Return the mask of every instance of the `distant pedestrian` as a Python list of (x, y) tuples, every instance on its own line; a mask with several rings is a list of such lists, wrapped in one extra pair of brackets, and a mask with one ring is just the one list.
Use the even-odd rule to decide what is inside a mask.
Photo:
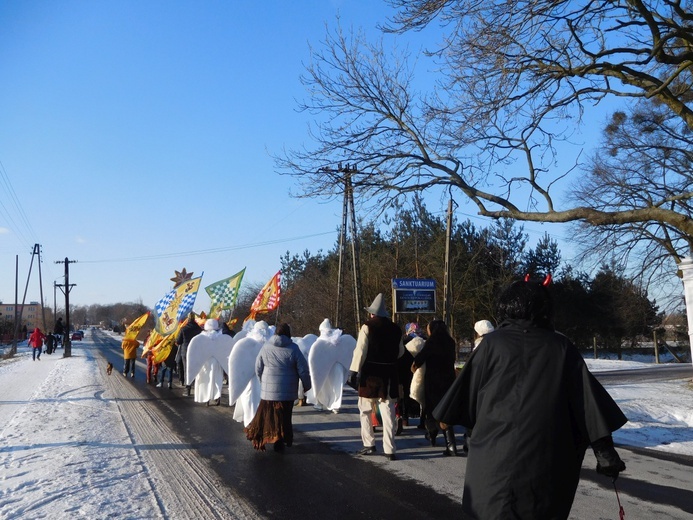
[(473, 350), (477, 348), (481, 342), (483, 336), (495, 330), (493, 325), (490, 321), (486, 320), (479, 320), (474, 325), (475, 337)]
[(418, 391), (416, 386), (420, 386), (420, 392), (423, 397), (423, 379), (425, 368), (416, 374), (416, 384), (411, 368), (415, 355), (422, 349), (425, 342), (419, 324), (415, 322), (405, 324), (405, 335), (403, 339), (405, 350), (403, 354), (397, 361), (399, 388), (399, 396), (395, 408), (397, 422), (396, 435), (401, 435), (404, 426), (409, 426), (409, 418), (418, 415), (420, 420), (421, 429), (425, 429), (423, 415), (420, 411), (416, 412), (417, 407), (421, 410), (423, 401), (417, 405), (418, 400), (414, 398), (414, 392)]
[(159, 383), (155, 386), (162, 387), (168, 373), (168, 388), (172, 389), (173, 374), (176, 369), (177, 364), (175, 360), (177, 355), (178, 350), (178, 346), (174, 342), (171, 349), (169, 354), (165, 360), (161, 363), (160, 372), (160, 378)]
[(28, 345), (32, 347), (32, 359), (35, 360), (37, 359), (40, 360), (40, 356), (42, 352), (43, 344), (45, 336), (37, 326), (29, 337)]
[(154, 353), (152, 349), (148, 349), (147, 351), (143, 352), (142, 356), (146, 358), (146, 384), (157, 383), (158, 375), (160, 367), (160, 363), (154, 363)]
[(46, 353), (50, 355), (54, 351), (55, 347), (55, 338), (53, 334), (50, 333), (46, 335), (45, 339)]
[(251, 440), (255, 449), (265, 451), (266, 444), (273, 443), (274, 451), (283, 451), (285, 446), (291, 447), (293, 442), (292, 410), (298, 395), (298, 381), (301, 380), (306, 391), (311, 389), (311, 380), (307, 361), (296, 344), (291, 340), (291, 330), (288, 324), (284, 323), (277, 326), (276, 333), (263, 346), (256, 360), (255, 371), (261, 383), (261, 399), (256, 414), (245, 430), (247, 438)]
[(425, 363), (424, 388), (424, 401), (423, 410), (424, 422), (427, 431), (426, 436), (432, 446), (436, 446), (436, 437), (441, 429), (445, 438), (446, 448), (443, 454), (449, 456), (458, 456), (454, 431), (451, 425), (441, 426), (433, 416), (433, 411), (455, 380), (455, 371), (456, 345), (454, 340), (450, 335), (445, 322), (441, 320), (433, 320), (427, 325), (428, 337), (421, 350), (415, 357), (411, 368), (414, 373), (422, 369)]
[(62, 317), (59, 317), (55, 324), (54, 329), (54, 335), (57, 336), (57, 343), (60, 345), (64, 344), (63, 343), (63, 337), (65, 333), (65, 329)]
[(391, 321), (385, 306), (383, 294), (379, 293), (370, 306), (365, 309), (370, 317), (362, 327), (359, 333), (350, 368), (349, 385), (357, 389), (363, 447), (358, 453), (362, 455), (371, 455), (376, 452), (372, 413), (374, 406), (379, 410), (382, 418), (384, 455), (390, 460), (396, 460), (396, 448), (394, 439), (396, 431), (395, 418), (395, 404), (399, 394), (397, 367), (397, 361), (404, 353), (405, 349), (403, 344), (401, 327)]
[(221, 331), (222, 333), (230, 336), (233, 337), (237, 334), (236, 333), (235, 331), (229, 327), (228, 323), (222, 321), (221, 326)]
[(513, 283), (500, 297), (497, 314), (501, 324), (495, 331), (485, 335), (477, 349), (473, 351), (450, 389), (432, 415), (444, 423), (462, 425), (472, 430), (465, 478), (462, 509), (465, 517), (487, 519), (493, 518), (568, 519), (580, 477), (580, 472), (586, 448), (591, 445), (597, 460), (597, 471), (615, 479), (626, 467), (614, 448), (611, 434), (628, 421), (619, 407), (587, 368), (581, 354), (565, 336), (554, 331), (552, 323), (553, 306), (546, 284), (551, 280), (547, 277), (544, 283), (521, 281)]
[(178, 364), (178, 371), (180, 384), (186, 387), (186, 392), (189, 397), (191, 394), (192, 382), (186, 384), (185, 380), (187, 353), (188, 345), (193, 338), (202, 332), (202, 327), (196, 322), (194, 312), (190, 312), (186, 322), (180, 330), (176, 338), (176, 344), (178, 347), (178, 351), (176, 357), (176, 361)]
[(131, 373), (131, 378), (135, 378), (135, 366), (137, 354), (137, 349), (140, 344), (136, 339), (132, 339), (124, 338), (121, 346), (123, 351), (124, 363), (123, 375), (127, 377), (128, 373)]

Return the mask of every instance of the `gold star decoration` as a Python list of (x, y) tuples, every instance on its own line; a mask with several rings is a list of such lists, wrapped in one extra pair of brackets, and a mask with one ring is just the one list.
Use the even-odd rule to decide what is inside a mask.
[(186, 268), (183, 268), (180, 272), (175, 269), (175, 276), (169, 280), (174, 281), (174, 288), (176, 288), (188, 280), (192, 278), (194, 272), (187, 273)]

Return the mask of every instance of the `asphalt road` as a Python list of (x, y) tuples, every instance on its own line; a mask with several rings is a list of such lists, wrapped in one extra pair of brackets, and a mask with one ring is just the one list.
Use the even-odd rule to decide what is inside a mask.
[[(245, 517), (299, 519), (342, 518), (415, 519), (459, 515), (466, 459), (442, 457), (442, 446), (432, 448), (412, 423), (397, 440), (398, 460), (389, 462), (380, 454), (368, 457), (354, 455), (361, 446), (355, 393), (346, 388), (342, 412), (337, 415), (316, 411), (311, 406), (294, 408), (295, 443), (283, 453), (256, 452), (245, 438), (242, 425), (234, 421), (225, 394), (221, 406), (205, 406), (184, 395), (184, 389), (174, 380), (173, 390), (147, 385), (144, 380), (144, 364), (138, 360), (137, 377), (133, 381), (118, 374), (113, 391), (127, 393), (125, 399), (138, 401), (138, 410), (143, 404), (160, 428), (166, 427), (176, 440), (177, 450), (192, 454), (192, 458), (161, 462), (172, 466), (175, 480), (185, 483), (190, 477), (204, 472), (192, 462), (203, 464), (214, 475), (207, 479), (215, 489), (223, 486)], [(661, 518), (693, 518), (693, 460), (689, 457), (666, 455), (648, 450), (620, 447), (619, 450), (629, 469), (617, 482), (620, 499), (629, 520)], [(618, 518), (618, 507), (612, 481), (594, 472), (595, 461), (588, 449), (571, 518), (584, 519)], [(598, 373), (598, 378), (605, 384), (620, 384), (642, 378), (682, 378), (691, 367), (667, 367), (650, 369)], [(122, 367), (122, 355), (118, 340), (96, 331), (93, 337), (98, 353), (115, 364), (114, 376)], [(221, 497), (207, 502), (197, 499), (196, 513), (207, 506), (209, 518), (231, 518), (219, 507), (219, 502), (230, 503), (230, 499)], [(146, 434), (147, 424), (132, 420), (133, 438)], [(123, 407), (126, 424), (136, 408)], [(199, 494), (205, 494), (201, 484)]]

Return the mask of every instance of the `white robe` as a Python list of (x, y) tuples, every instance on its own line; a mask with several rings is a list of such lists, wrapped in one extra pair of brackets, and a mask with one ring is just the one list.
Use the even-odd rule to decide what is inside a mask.
[[(425, 402), (424, 385), (424, 380), (426, 368), (425, 363), (420, 367), (419, 367), (413, 375), (410, 387), (410, 397), (413, 399), (423, 407)], [(421, 351), (425, 343), (424, 339), (417, 336), (410, 340), (405, 346), (405, 347), (414, 358)]]
[(348, 370), (357, 341), (351, 335), (343, 335), (341, 330), (337, 329), (322, 330), (319, 338), (314, 342), (309, 352), (308, 361), (311, 378), (312, 388), (307, 394), (308, 400), (314, 403), (317, 409), (327, 409), (336, 413), (341, 408), (344, 385), (348, 378)]
[(188, 386), (194, 379), (195, 383), (194, 402), (204, 403), (220, 398), (223, 382), (223, 367), (227, 365), (232, 346), (234, 342), (232, 337), (221, 333), (219, 330), (204, 331), (193, 338), (188, 346), (185, 369), (185, 379)]
[[(305, 359), (308, 360), (310, 349), (318, 337), (314, 334), (308, 334), (300, 338), (291, 338), (298, 346)], [(306, 394), (303, 387), (302, 381), (299, 378), (298, 389), (298, 400), (306, 398)]]
[(273, 329), (264, 322), (257, 322), (245, 337), (235, 343), (228, 359), (229, 395), (229, 405), (235, 405), (233, 417), (237, 422), (242, 422), (246, 427), (252, 420), (260, 403), (260, 381), (255, 372), (255, 362), (264, 343), (272, 334)]

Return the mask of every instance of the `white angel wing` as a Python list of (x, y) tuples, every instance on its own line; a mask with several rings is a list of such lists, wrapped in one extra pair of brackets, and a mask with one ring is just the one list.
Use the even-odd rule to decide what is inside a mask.
[(309, 353), (309, 366), (313, 387), (309, 396), (314, 398), (317, 403), (329, 409), (336, 410), (341, 407), (343, 388), (348, 376), (348, 371), (356, 344), (356, 340), (352, 336), (342, 335), (340, 330), (339, 334), (323, 335), (314, 342)]
[(229, 404), (233, 405), (243, 392), (253, 377), (255, 377), (255, 363), (258, 355), (262, 347), (263, 343), (249, 336), (247, 336), (234, 344), (228, 359), (228, 368)]
[(321, 390), (326, 383), (333, 365), (338, 362), (337, 358), (338, 350), (335, 345), (323, 338), (318, 338), (311, 347), (308, 357), (308, 361), (312, 387), (312, 393), (319, 402)]
[(293, 338), (293, 341), (298, 345), (299, 349), (307, 360), (309, 355), (310, 349), (315, 341), (317, 340), (318, 336), (314, 334), (308, 334), (300, 338)]
[[(348, 378), (348, 372), (356, 345), (356, 340), (353, 336), (344, 334), (339, 337), (337, 344), (337, 360), (345, 369)], [(344, 382), (346, 382), (346, 378)]]
[(186, 356), (185, 373), (186, 384), (190, 384), (196, 378), (206, 361), (213, 356), (214, 350), (213, 344), (208, 335), (201, 333), (194, 337), (189, 343)]

